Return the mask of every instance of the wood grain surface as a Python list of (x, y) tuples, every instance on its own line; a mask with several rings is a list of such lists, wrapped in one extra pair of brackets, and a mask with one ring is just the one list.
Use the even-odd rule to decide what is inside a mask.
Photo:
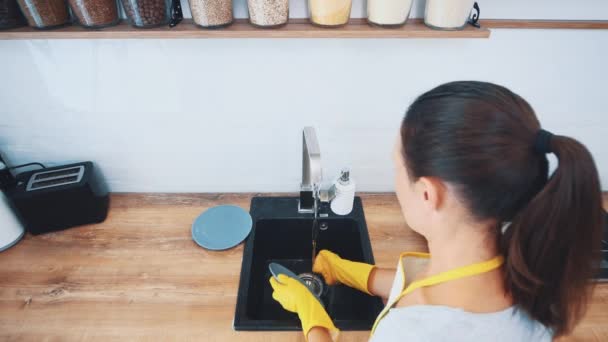
[(288, 24), (284, 27), (267, 29), (256, 27), (250, 24), (247, 19), (236, 19), (234, 23), (228, 27), (216, 29), (203, 29), (194, 24), (191, 19), (186, 19), (180, 24), (172, 29), (167, 26), (154, 28), (140, 29), (132, 27), (124, 21), (116, 26), (99, 29), (89, 29), (74, 25), (48, 30), (38, 30), (27, 27), (0, 31), (0, 39), (146, 39), (197, 38), (489, 38), (491, 29), (608, 29), (608, 21), (602, 20), (559, 20), (497, 19), (482, 19), (480, 30), (467, 25), (464, 30), (448, 31), (431, 29), (425, 26), (421, 18), (410, 18), (405, 26), (397, 28), (385, 28), (369, 25), (364, 18), (351, 18), (347, 25), (335, 28), (324, 28), (315, 26), (309, 23), (308, 19), (290, 19)]
[(536, 20), (522, 19), (518, 20), (510, 19), (481, 19), (480, 23), (482, 27), (492, 29), (498, 28), (517, 29), (597, 29), (608, 29), (608, 20)]
[(259, 28), (249, 24), (248, 19), (238, 19), (229, 27), (214, 29), (206, 29), (196, 26), (191, 19), (185, 19), (182, 23), (172, 29), (167, 26), (154, 28), (140, 29), (134, 28), (124, 22), (116, 26), (96, 30), (83, 28), (76, 25), (72, 25), (61, 28), (48, 30), (38, 30), (27, 27), (0, 31), (0, 39), (128, 39), (211, 38), (486, 38), (490, 37), (490, 31), (485, 28), (478, 29), (470, 26), (460, 31), (443, 31), (430, 29), (420, 20), (410, 20), (405, 26), (397, 28), (385, 28), (369, 25), (365, 19), (351, 19), (347, 25), (334, 28), (325, 28), (312, 25), (307, 19), (291, 19), (287, 25), (279, 28)]
[[(301, 332), (234, 332), (232, 327), (242, 256), (242, 245), (228, 251), (212, 252), (198, 247), (191, 239), (191, 222), (206, 208), (220, 204), (236, 204), (248, 210), (251, 194), (113, 194), (109, 218), (103, 224), (86, 226), (40, 236), (26, 236), (18, 245), (0, 254), (0, 341), (71, 341), (75, 340), (102, 341), (124, 340), (133, 341), (163, 340), (198, 341), (304, 341)], [(405, 250), (425, 250), (425, 240), (405, 226), (395, 196), (386, 194), (365, 194), (363, 200), (374, 253), (378, 266), (394, 267), (399, 253)], [(598, 285), (587, 316), (568, 340), (608, 341), (608, 285)], [(343, 341), (367, 341), (368, 332), (343, 332)]]

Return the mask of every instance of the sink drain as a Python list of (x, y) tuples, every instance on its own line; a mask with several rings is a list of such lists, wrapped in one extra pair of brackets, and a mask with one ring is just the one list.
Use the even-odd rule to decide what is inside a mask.
[(324, 285), (320, 277), (311, 273), (303, 273), (298, 276), (306, 285), (311, 291), (312, 293), (318, 297), (320, 297), (323, 292), (324, 288)]

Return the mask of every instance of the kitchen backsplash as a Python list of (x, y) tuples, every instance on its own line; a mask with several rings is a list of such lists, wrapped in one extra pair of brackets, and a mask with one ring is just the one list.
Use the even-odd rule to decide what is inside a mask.
[[(0, 149), (13, 164), (40, 160), (51, 165), (93, 159), (102, 169), (113, 191), (188, 192), (245, 191), (297, 191), (301, 175), (301, 128), (307, 125), (317, 126), (326, 180), (331, 180), (343, 166), (351, 166), (360, 191), (392, 191), (391, 150), (399, 122), (408, 104), (419, 94), (445, 81), (468, 79), (485, 80), (504, 84), (530, 101), (547, 130), (576, 137), (589, 147), (598, 164), (604, 189), (608, 191), (608, 157), (605, 83), (608, 73), (604, 60), (608, 53), (608, 31), (602, 30), (497, 30), (493, 30), (490, 39), (320, 40), (219, 39), (207, 40), (63, 40), (0, 41), (0, 65), (4, 66), (0, 91)], [(499, 12), (503, 18), (608, 19), (608, 1), (588, 0), (584, 6), (572, 1), (553, 6), (551, 0), (481, 1), (482, 18), (497, 17)], [(306, 1), (292, 1), (291, 17), (305, 17)], [(235, 0), (235, 16), (246, 17), (245, 0)], [(365, 2), (354, 0), (353, 17), (361, 16)], [(413, 13), (419, 13), (423, 6), (417, 0)]]
[(608, 79), (604, 56), (608, 55), (608, 32), (576, 30), (495, 30), (487, 40), (205, 40), (0, 41), (0, 65), (7, 65), (0, 86), (0, 147), (12, 163), (42, 161), (58, 164), (92, 159), (101, 167), (113, 191), (175, 191), (179, 192), (230, 191), (297, 191), (301, 177), (301, 128), (309, 124), (317, 127), (326, 179), (336, 176), (342, 166), (351, 166), (360, 191), (390, 191), (393, 183), (391, 151), (401, 117), (409, 103), (422, 92), (445, 81), (463, 79), (489, 80), (508, 86), (531, 102), (546, 129), (578, 138), (592, 150), (602, 176), (604, 189), (608, 189), (608, 146), (605, 139), (607, 123), (604, 79)]

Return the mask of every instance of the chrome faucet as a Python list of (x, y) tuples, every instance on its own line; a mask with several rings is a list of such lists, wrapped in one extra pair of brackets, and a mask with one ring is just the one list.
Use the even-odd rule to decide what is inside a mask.
[(328, 213), (319, 213), (322, 209), (322, 203), (329, 203), (335, 195), (335, 190), (333, 187), (322, 191), (321, 187), (322, 177), (321, 158), (319, 144), (314, 127), (305, 127), (303, 131), (303, 140), (302, 179), (298, 209), (299, 213), (313, 213), (312, 234), (312, 266), (316, 258), (317, 242), (317, 238), (320, 229), (327, 230), (327, 223), (322, 223), (320, 228), (318, 220), (319, 216), (324, 217), (328, 217)]
[[(322, 173), (320, 148), (314, 127), (305, 127), (303, 131), (303, 137), (302, 144), (303, 148), (302, 169), (302, 182), (300, 188), (300, 195), (298, 209), (299, 213), (313, 213), (315, 220), (319, 215), (319, 211), (321, 211), (322, 204), (328, 204), (335, 196), (335, 189), (333, 186), (328, 189), (321, 189), (322, 177)], [(321, 213), (320, 217), (327, 217), (327, 214)]]
[(320, 187), (322, 179), (321, 158), (319, 144), (314, 127), (305, 127), (303, 131), (303, 141), (302, 178), (302, 182), (300, 188), (299, 213), (314, 213), (316, 219)]

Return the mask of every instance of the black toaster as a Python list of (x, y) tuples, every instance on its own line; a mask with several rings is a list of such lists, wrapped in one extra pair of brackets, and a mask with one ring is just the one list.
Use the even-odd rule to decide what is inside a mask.
[(21, 173), (15, 176), (14, 184), (4, 189), (6, 196), (9, 199), (27, 231), (33, 234), (38, 234), (60, 230), (80, 225), (103, 222), (107, 216), (109, 204), (109, 193), (101, 174), (91, 161), (40, 169)]

